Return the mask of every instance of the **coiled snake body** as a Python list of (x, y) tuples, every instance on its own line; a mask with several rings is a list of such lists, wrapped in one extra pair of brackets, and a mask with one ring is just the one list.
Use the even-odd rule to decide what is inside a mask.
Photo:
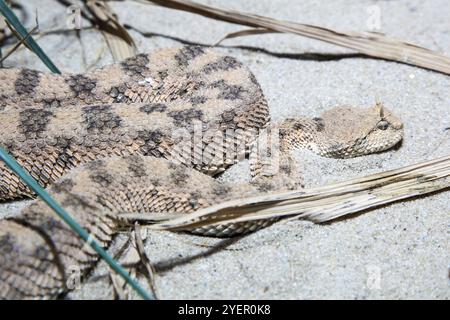
[[(188, 213), (223, 201), (275, 190), (301, 187), (301, 176), (290, 154), (294, 148), (303, 147), (328, 157), (351, 157), (385, 150), (400, 142), (403, 134), (401, 121), (379, 104), (370, 108), (336, 107), (313, 119), (288, 119), (278, 124), (269, 124), (269, 110), (263, 94), (253, 74), (234, 58), (220, 55), (200, 46), (163, 49), (147, 55), (140, 55), (86, 74), (53, 75), (26, 69), (0, 69), (0, 143), (65, 209), (106, 248), (109, 244), (120, 220), (120, 213)], [(0, 298), (43, 298), (56, 297), (65, 291), (66, 270), (75, 265), (85, 274), (96, 264), (98, 256), (38, 198), (24, 208), (20, 216), (0, 221)], [(34, 195), (4, 164), (0, 162), (0, 202)], [(241, 159), (250, 152), (252, 183), (233, 185), (218, 182), (213, 177)], [(216, 236), (229, 236), (256, 230), (272, 221), (256, 221), (191, 231)], [(262, 130), (266, 131), (264, 142), (274, 142), (277, 147), (276, 168), (260, 157)]]

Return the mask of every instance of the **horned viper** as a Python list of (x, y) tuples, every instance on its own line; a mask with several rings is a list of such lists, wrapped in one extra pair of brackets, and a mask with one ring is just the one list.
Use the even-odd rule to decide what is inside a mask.
[[(269, 124), (269, 108), (255, 76), (233, 57), (220, 55), (207, 48), (187, 47), (163, 49), (150, 54), (143, 54), (89, 73), (57, 75), (26, 69), (0, 69), (0, 144), (86, 229), (105, 247), (109, 245), (120, 220), (120, 214), (134, 212), (155, 214), (159, 212), (186, 213), (223, 201), (280, 189), (298, 188), (302, 178), (289, 151), (302, 146), (327, 157), (351, 157), (385, 150), (400, 142), (403, 132), (401, 120), (380, 105), (364, 109), (346, 106), (333, 108), (317, 118), (288, 119), (278, 124)], [(98, 256), (38, 198), (22, 210), (21, 216), (0, 221), (0, 298), (42, 298), (55, 297), (66, 292), (66, 269), (76, 264), (84, 276), (98, 260)], [(4, 164), (0, 162), (0, 202), (34, 195)], [(252, 183), (236, 185), (221, 183), (212, 178), (244, 157), (250, 152)], [(255, 230), (272, 222), (257, 221), (235, 225), (225, 225), (212, 229), (191, 230), (205, 235), (228, 236)], [(273, 141), (279, 154), (274, 172), (273, 163), (260, 156)], [(265, 145), (260, 137), (266, 132)], [(270, 159), (275, 150), (269, 150)]]

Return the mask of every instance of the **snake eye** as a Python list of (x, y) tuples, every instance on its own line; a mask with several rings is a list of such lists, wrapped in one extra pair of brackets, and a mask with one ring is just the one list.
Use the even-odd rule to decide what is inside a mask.
[(389, 124), (387, 121), (383, 120), (379, 122), (378, 121), (377, 128), (381, 130), (386, 130), (388, 128)]

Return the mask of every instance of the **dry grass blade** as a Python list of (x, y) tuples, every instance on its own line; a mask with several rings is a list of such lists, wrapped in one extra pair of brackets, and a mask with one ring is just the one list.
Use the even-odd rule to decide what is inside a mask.
[(23, 44), (25, 43), (29, 36), (33, 34), (37, 29), (38, 31), (38, 26), (35, 26), (27, 35), (26, 37), (20, 39), (20, 41), (15, 44), (0, 60), (0, 65), (13, 53)]
[(26, 41), (36, 30), (39, 30), (39, 25), (38, 20), (36, 15), (36, 26), (29, 32), (27, 32), (26, 36), (22, 37), (19, 32), (15, 29), (13, 25), (6, 20), (4, 21), (6, 25), (15, 37), (22, 43), (24, 43), (25, 47), (32, 51), (32, 49)]
[(144, 245), (141, 235), (141, 229), (139, 223), (136, 222), (134, 226), (134, 230), (136, 247), (140, 260), (144, 266), (146, 270), (149, 284), (155, 299), (159, 299), (156, 291), (155, 276), (156, 272), (147, 255), (145, 252)]
[(170, 213), (152, 212), (148, 212), (148, 213), (144, 215), (140, 213), (122, 213), (119, 215), (120, 221), (122, 221), (128, 225), (133, 224), (140, 221), (148, 223), (155, 223), (163, 221), (166, 221), (170, 219), (174, 219), (180, 216), (179, 213)]
[(0, 16), (0, 43), (6, 38), (6, 34), (7, 24), (5, 18), (2, 16)]
[(119, 300), (128, 300), (127, 296), (125, 292), (120, 284), (120, 280), (117, 274), (111, 272), (109, 273), (110, 281), (111, 281), (114, 292), (115, 298)]
[[(52, 61), (46, 54), (42, 49), (30, 35), (26, 28), (23, 25), (12, 9), (8, 6), (4, 0), (0, 0), (0, 12), (4, 17), (7, 24), (12, 31), (18, 38), (19, 40), (24, 39), (24, 44), (41, 59), (42, 62), (54, 73), (61, 73)], [(37, 13), (36, 14), (36, 25), (39, 26), (38, 22)]]
[(109, 6), (105, 1), (87, 0), (86, 2), (86, 6), (91, 14), (95, 17), (95, 21), (104, 35), (111, 52), (115, 61), (120, 61), (136, 54), (136, 46), (133, 39), (123, 25), (118, 21), (117, 17)]
[(347, 48), (352, 49), (369, 56), (408, 64), (441, 72), (446, 74), (450, 74), (450, 58), (446, 56), (419, 46), (394, 39), (379, 33), (371, 33), (343, 32), (316, 26), (273, 19), (273, 18), (230, 10), (226, 10), (206, 5), (196, 3), (189, 0), (147, 0), (164, 7), (190, 12), (215, 19), (257, 28), (262, 28), (273, 31), (296, 34), (323, 41)]
[(404, 199), (427, 194), (441, 190), (447, 190), (450, 186), (450, 156), (444, 157), (389, 171), (314, 188), (253, 197), (239, 200), (233, 200), (215, 205), (181, 217), (157, 223), (149, 227), (156, 229), (169, 230), (188, 230), (205, 226), (212, 226), (224, 223), (232, 223), (255, 220), (286, 217), (307, 219), (319, 223), (329, 221), (347, 215)]
[(227, 35), (214, 44), (214, 46), (217, 46), (225, 40), (244, 36), (257, 35), (262, 34), (275, 33), (279, 33), (276, 31), (265, 29), (257, 28), (255, 29), (247, 29), (227, 34)]

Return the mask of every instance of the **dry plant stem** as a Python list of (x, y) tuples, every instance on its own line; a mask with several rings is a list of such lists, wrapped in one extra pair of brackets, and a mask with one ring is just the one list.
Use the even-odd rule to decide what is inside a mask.
[(0, 60), (0, 65), (25, 42), (31, 34), (33, 34), (38, 28), (38, 26), (36, 26), (29, 32), (28, 33), (26, 37), (20, 39), (20, 41), (13, 46)]
[(157, 290), (156, 292), (155, 276), (156, 272), (147, 255), (144, 248), (144, 244), (141, 235), (141, 229), (139, 223), (136, 222), (134, 226), (134, 230), (136, 247), (141, 262), (144, 266), (146, 270), (147, 274), (147, 278), (154, 297), (158, 300)]
[[(291, 33), (323, 41), (358, 51), (363, 54), (373, 57), (395, 61), (441, 72), (446, 74), (450, 74), (450, 58), (436, 52), (380, 34), (376, 33), (343, 32), (316, 26), (278, 20), (272, 18), (230, 10), (226, 10), (193, 2), (188, 0), (147, 0), (164, 7), (190, 12), (215, 19), (257, 28), (263, 28), (274, 31), (280, 32)], [(245, 33), (249, 31), (241, 31)]]
[[(4, 42), (7, 36), (6, 35), (7, 30), (7, 26), (5, 18), (2, 16), (0, 16), (0, 59), (2, 56), (1, 48), (4, 44)], [(0, 62), (0, 68), (1, 66), (1, 60)]]
[(225, 40), (228, 39), (236, 38), (244, 36), (256, 35), (263, 34), (274, 33), (278, 33), (280, 32), (261, 28), (260, 28), (256, 28), (258, 29), (247, 29), (227, 34), (227, 35), (214, 44), (214, 46), (217, 46)]
[(120, 280), (116, 274), (112, 272), (109, 273), (110, 281), (111, 281), (115, 296), (118, 300), (128, 300), (126, 295), (120, 284), (119, 285)]
[(133, 39), (128, 32), (118, 20), (116, 15), (106, 1), (86, 0), (86, 6), (95, 19), (95, 22), (99, 27), (103, 34), (113, 56), (115, 61), (121, 61), (136, 54), (136, 46)]
[(180, 218), (172, 219), (151, 225), (149, 228), (167, 230), (188, 230), (207, 225), (213, 225), (263, 219), (287, 217), (294, 219), (301, 218), (320, 223), (332, 220), (343, 216), (400, 200), (450, 188), (450, 156), (444, 157), (389, 171), (314, 188), (261, 196), (239, 200), (233, 200), (203, 209)]

